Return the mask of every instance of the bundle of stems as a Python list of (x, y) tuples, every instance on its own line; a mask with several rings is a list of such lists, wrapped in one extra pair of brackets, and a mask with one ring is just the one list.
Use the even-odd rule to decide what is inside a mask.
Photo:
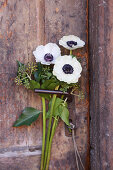
[[(50, 158), (51, 148), (52, 142), (55, 132), (58, 122), (58, 116), (54, 117), (54, 121), (52, 125), (53, 111), (57, 95), (55, 94), (54, 93), (52, 100), (50, 112), (49, 122), (48, 126), (47, 135), (47, 139), (46, 136), (46, 108), (45, 99), (46, 98), (42, 97), (43, 115), (43, 132), (42, 147), (41, 163), (41, 168), (39, 169), (44, 170), (48, 170), (49, 166)], [(58, 90), (59, 87), (58, 86), (54, 89), (57, 90)], [(46, 142), (45, 144), (45, 140), (46, 138)]]

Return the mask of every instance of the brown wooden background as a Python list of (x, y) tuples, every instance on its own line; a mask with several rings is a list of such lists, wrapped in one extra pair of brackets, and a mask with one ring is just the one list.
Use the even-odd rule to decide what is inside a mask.
[(100, 0), (96, 1), (89, 0), (89, 48), (90, 56), (89, 60), (90, 76), (90, 113), (91, 117), (90, 126), (90, 140), (91, 152), (90, 150), (91, 156), (91, 169), (94, 170), (113, 170), (113, 0)]
[[(16, 60), (26, 63), (29, 61), (35, 61), (32, 52), (36, 47), (36, 46), (50, 42), (54, 42), (58, 44), (58, 40), (64, 35), (74, 34), (78, 36), (86, 42), (86, 47), (77, 51), (76, 54), (81, 60), (83, 68), (81, 83), (82, 88), (85, 93), (85, 99), (80, 102), (77, 98), (73, 99), (73, 102), (69, 104), (70, 112), (70, 117), (76, 125), (76, 141), (86, 169), (87, 170), (89, 169), (89, 121), (88, 82), (88, 30), (88, 4), (87, 0), (31, 0), (1, 0), (0, 3), (0, 113), (0, 170), (37, 170), (40, 166), (41, 145), (42, 139), (42, 126), (41, 115), (39, 120), (29, 127), (14, 128), (11, 126), (20, 114), (24, 107), (29, 106), (35, 107), (41, 110), (41, 101), (38, 95), (21, 87), (17, 87), (14, 82), (17, 70)], [(50, 166), (50, 170), (76, 170), (76, 165), (72, 138), (65, 134), (65, 125), (60, 121), (53, 143)], [(64, 52), (68, 54), (68, 50)]]

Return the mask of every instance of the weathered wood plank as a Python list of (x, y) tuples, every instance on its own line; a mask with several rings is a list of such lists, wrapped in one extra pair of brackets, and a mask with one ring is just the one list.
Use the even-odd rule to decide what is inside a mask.
[(39, 170), (40, 166), (40, 157), (34, 156), (30, 156), (26, 157), (18, 157), (3, 159), (5, 158), (0, 158), (0, 170)]
[[(13, 128), (12, 126), (14, 121), (15, 121), (21, 112), (24, 107), (29, 106), (35, 107), (41, 110), (41, 103), (40, 99), (37, 95), (30, 91), (28, 91), (22, 87), (17, 87), (14, 82), (14, 79), (16, 75), (17, 69), (16, 60), (26, 63), (29, 61), (33, 61), (34, 59), (32, 52), (38, 44), (43, 43), (41, 38), (37, 40), (37, 26), (41, 20), (38, 20), (40, 13), (39, 9), (40, 5), (40, 1), (34, 0), (31, 2), (30, 0), (26, 1), (20, 1), (16, 0), (16, 1), (9, 0), (4, 6), (5, 1), (0, 2), (0, 69), (0, 113), (1, 111), (0, 118), (0, 128), (1, 126), (0, 133), (0, 170), (15, 169), (31, 169), (36, 170), (40, 165), (40, 154), (41, 146), (38, 150), (36, 149), (38, 156), (30, 156), (31, 152), (29, 151), (29, 147), (34, 146), (41, 145), (42, 135), (42, 128), (41, 119), (40, 119), (30, 127)], [(20, 155), (20, 151), (23, 146), (23, 151), (27, 155), (23, 159)], [(38, 32), (43, 32), (42, 28), (38, 28)], [(36, 15), (38, 11), (38, 17)], [(1, 157), (3, 153), (3, 158)]]
[(112, 70), (113, 64), (113, 17), (112, 19), (113, 13), (113, 2), (112, 0), (106, 1), (100, 1), (102, 0), (97, 1), (93, 1), (89, 0), (89, 39), (90, 49), (89, 47), (90, 53), (90, 65), (89, 63), (90, 71), (90, 109), (91, 121), (90, 125), (91, 139), (90, 145), (91, 143), (91, 170), (112, 170), (113, 168), (113, 128), (112, 124), (113, 120), (113, 92), (112, 94), (113, 88), (113, 68)]

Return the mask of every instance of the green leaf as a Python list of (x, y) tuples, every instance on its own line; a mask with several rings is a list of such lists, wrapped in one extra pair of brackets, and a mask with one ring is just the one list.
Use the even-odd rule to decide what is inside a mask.
[[(70, 125), (69, 120), (69, 112), (67, 108), (67, 104), (68, 103), (64, 102), (65, 101), (59, 98), (56, 98), (56, 99), (53, 111), (53, 116), (56, 117), (54, 116), (59, 116), (66, 124), (67, 125), (69, 126)], [(46, 117), (49, 118), (51, 105), (51, 100), (49, 103), (49, 107)]]
[(51, 80), (45, 80), (43, 84), (41, 85), (41, 89), (43, 89), (54, 90), (57, 85), (58, 87), (59, 82), (54, 79), (49, 79)]
[(47, 113), (46, 111), (46, 119), (49, 119), (50, 115), (50, 109)]
[(48, 78), (49, 79), (52, 75), (52, 73), (51, 72), (47, 72), (46, 74)]
[(34, 72), (34, 77), (37, 82), (39, 82), (41, 78), (39, 72), (37, 71)]
[(58, 86), (59, 83), (55, 82), (53, 83), (52, 83), (47, 87), (49, 88), (47, 89), (54, 90), (56, 86)]
[(59, 115), (62, 120), (66, 123), (66, 125), (70, 126), (69, 119), (69, 110), (65, 107), (61, 105), (59, 107), (59, 112), (60, 114)]
[(56, 116), (59, 115), (59, 109), (58, 111), (59, 106), (63, 104), (64, 102), (62, 99), (58, 98), (56, 98), (56, 99), (53, 111), (55, 113), (52, 115)]
[(74, 55), (72, 55), (72, 58), (78, 58)]
[(38, 90), (40, 88), (40, 84), (34, 80), (31, 80), (30, 83), (30, 89), (33, 90), (37, 88)]
[(24, 66), (24, 64), (17, 60), (18, 67)]
[[(52, 79), (50, 80), (45, 80), (43, 84), (42, 83), (41, 88), (41, 89), (45, 89), (54, 90), (57, 85), (56, 80)], [(51, 94), (39, 93), (39, 96), (43, 97), (48, 100), (52, 99), (51, 98)], [(35, 87), (34, 85), (32, 89), (35, 88), (33, 89), (38, 88), (40, 88), (40, 87), (37, 86), (40, 85), (39, 83), (33, 80), (30, 81), (31, 82), (32, 81), (32, 84), (36, 85), (35, 84), (37, 85)], [(33, 81), (34, 81), (34, 82), (33, 83)]]
[(32, 122), (36, 121), (39, 116), (39, 114), (42, 112), (36, 109), (31, 107), (28, 107), (24, 109), (22, 113), (18, 119), (14, 124), (13, 127), (18, 127), (24, 125), (28, 125), (28, 126), (32, 124)]
[[(53, 111), (53, 116), (56, 117), (54, 116), (59, 116), (65, 123), (66, 125), (70, 126), (69, 119), (69, 112), (67, 108), (67, 104), (68, 103), (64, 102), (65, 101), (57, 97), (55, 103)], [(49, 108), (47, 114), (46, 113), (46, 118), (49, 118), (50, 114), (51, 104), (51, 99), (49, 103)]]
[(41, 78), (42, 68), (42, 67), (41, 63), (37, 63), (37, 71), (34, 72), (34, 77), (37, 82), (39, 82)]
[(41, 73), (42, 71), (42, 64), (41, 63), (37, 63), (38, 72)]
[[(55, 103), (53, 111), (53, 115), (54, 117), (60, 115), (61, 113), (59, 111), (59, 106), (62, 105), (65, 107), (67, 107), (67, 106), (66, 102), (64, 106), (64, 100), (61, 99), (57, 97)], [(48, 111), (46, 117), (49, 118), (51, 106), (52, 100), (50, 100), (49, 105)]]

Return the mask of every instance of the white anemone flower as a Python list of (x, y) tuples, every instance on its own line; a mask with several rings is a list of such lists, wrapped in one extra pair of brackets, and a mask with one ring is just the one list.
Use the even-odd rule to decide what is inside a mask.
[(50, 65), (50, 64), (54, 64), (57, 57), (61, 56), (61, 51), (57, 44), (53, 43), (49, 43), (45, 45), (46, 46), (41, 45), (37, 47), (35, 51), (33, 51), (34, 57), (35, 55), (36, 62), (41, 62), (41, 64)]
[(70, 36), (64, 36), (59, 40), (59, 44), (65, 48), (70, 50), (74, 50), (75, 49), (84, 47), (85, 43), (86, 42), (82, 41), (79, 37), (72, 35), (68, 35)]
[(65, 55), (63, 56), (58, 57), (55, 63), (53, 70), (53, 75), (55, 75), (56, 76), (58, 80), (66, 82), (69, 84), (78, 82), (79, 77), (80, 78), (82, 70), (81, 64), (79, 62), (76, 58), (72, 58), (72, 57), (70, 54), (69, 56)]

